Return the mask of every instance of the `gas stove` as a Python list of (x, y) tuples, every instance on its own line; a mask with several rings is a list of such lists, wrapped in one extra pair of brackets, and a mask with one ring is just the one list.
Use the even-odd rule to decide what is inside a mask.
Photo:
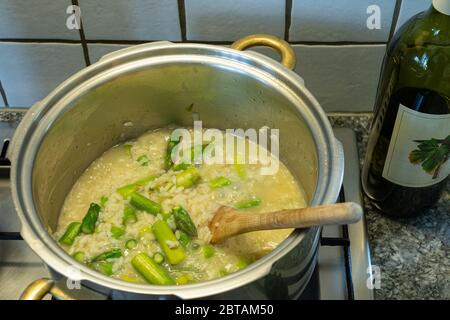
[[(298, 299), (317, 300), (331, 300), (374, 299), (373, 292), (370, 288), (372, 274), (369, 245), (365, 223), (364, 219), (355, 224), (342, 226), (328, 226), (323, 228), (322, 232), (317, 265), (306, 288)], [(15, 211), (11, 196), (9, 175), (10, 164), (6, 156), (8, 145), (16, 127), (14, 123), (0, 122), (0, 140), (1, 146), (0, 161), (0, 281), (2, 285), (0, 291), (0, 300), (9, 299), (18, 299), (25, 288), (36, 279), (50, 276), (45, 265), (20, 237), (20, 223)], [(339, 201), (351, 201), (362, 204), (359, 174), (359, 160), (355, 134), (352, 130), (344, 128), (335, 128), (334, 133), (344, 146), (345, 162), (345, 170), (343, 186), (341, 190)]]

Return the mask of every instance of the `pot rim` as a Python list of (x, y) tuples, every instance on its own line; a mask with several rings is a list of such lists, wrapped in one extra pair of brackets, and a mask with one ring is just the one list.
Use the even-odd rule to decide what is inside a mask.
[[(246, 268), (229, 275), (200, 283), (177, 286), (160, 286), (144, 284), (135, 284), (108, 277), (77, 262), (62, 249), (50, 235), (42, 224), (34, 204), (31, 187), (33, 164), (41, 143), (45, 138), (47, 132), (60, 115), (69, 109), (70, 103), (80, 91), (87, 90), (99, 83), (108, 72), (110, 76), (116, 72), (120, 73), (125, 68), (134, 68), (140, 65), (170, 58), (168, 62), (183, 61), (190, 63), (201, 57), (202, 62), (214, 62), (263, 77), (278, 84), (275, 86), (287, 96), (308, 125), (316, 145), (318, 165), (318, 181), (311, 204), (316, 205), (336, 202), (342, 181), (344, 165), (342, 146), (334, 137), (331, 126), (324, 112), (312, 94), (304, 87), (302, 79), (295, 73), (273, 60), (261, 55), (213, 45), (199, 44), (175, 44), (168, 42), (157, 42), (122, 49), (106, 56), (98, 62), (78, 72), (65, 81), (40, 102), (34, 105), (27, 113), (17, 129), (11, 147), (11, 184), (14, 203), (22, 224), (21, 235), (46, 264), (61, 274), (68, 276), (71, 266), (80, 270), (79, 279), (115, 290), (151, 295), (176, 296), (182, 298), (198, 298), (213, 295), (239, 287), (261, 278), (269, 273), (273, 264), (299, 244), (308, 232), (314, 232), (313, 251), (317, 247), (319, 236), (319, 228), (311, 228), (306, 231), (297, 229), (275, 249)], [(297, 102), (301, 100), (306, 101), (311, 108), (300, 108)], [(316, 135), (321, 131), (322, 137)]]

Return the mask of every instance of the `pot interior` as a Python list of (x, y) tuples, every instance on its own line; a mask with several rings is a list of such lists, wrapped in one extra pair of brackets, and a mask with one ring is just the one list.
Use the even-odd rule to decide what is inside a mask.
[[(193, 126), (193, 119), (203, 120), (203, 126), (224, 129), (269, 127), (280, 131), (280, 158), (302, 185), (309, 201), (313, 198), (317, 182), (318, 164), (315, 143), (309, 128), (297, 108), (308, 108), (300, 99), (295, 103), (286, 96), (286, 89), (274, 80), (218, 64), (172, 62), (155, 64), (151, 66), (137, 65), (115, 72), (110, 70), (98, 75), (82, 88), (75, 88), (58, 102), (61, 114), (50, 126), (39, 147), (34, 163), (32, 178), (33, 197), (42, 222), (53, 231), (56, 226), (59, 213), (65, 198), (75, 182), (91, 162), (112, 146), (141, 134), (147, 130), (174, 124), (182, 126)], [(192, 105), (192, 111), (187, 110)]]

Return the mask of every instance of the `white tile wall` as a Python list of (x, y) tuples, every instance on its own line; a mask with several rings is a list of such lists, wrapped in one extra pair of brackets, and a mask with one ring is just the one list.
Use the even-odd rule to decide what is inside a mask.
[(97, 62), (100, 58), (109, 53), (115, 51), (128, 47), (128, 45), (108, 44), (88, 44), (88, 47), (89, 55), (91, 63), (93, 63)]
[[(305, 80), (307, 86), (317, 98), (326, 111), (372, 111), (381, 64), (385, 49), (385, 45), (338, 45), (294, 45), (298, 58), (297, 71)], [(290, 34), (290, 41), (337, 42), (341, 41), (358, 42), (383, 42), (387, 40), (396, 0), (293, 0), (292, 19)], [(28, 107), (45, 96), (60, 83), (85, 65), (81, 44), (29, 43), (0, 42), (0, 77), (11, 107)], [(162, 40), (181, 41), (181, 36), (177, 0), (111, 0), (107, 1), (89, 0), (79, 0), (85, 34), (88, 40)], [(232, 41), (252, 33), (266, 33), (276, 35), (282, 38), (284, 34), (286, 1), (282, 0), (249, 0), (231, 1), (185, 0), (187, 39), (199, 41)], [(69, 31), (65, 26), (67, 5), (71, 4), (71, 0), (0, 0), (0, 38), (80, 39), (78, 31)], [(398, 21), (398, 26), (415, 13), (428, 7), (431, 0), (403, 0)], [(89, 43), (88, 48), (91, 63), (97, 62), (101, 56), (129, 45)], [(370, 30), (366, 27), (367, 7), (374, 4), (381, 8), (381, 30)], [(269, 49), (257, 48), (255, 50), (279, 61), (278, 55)], [(5, 104), (0, 98), (0, 108)]]
[(66, 26), (66, 21), (69, 16), (66, 12), (67, 7), (72, 4), (70, 0), (32, 0), (0, 0), (0, 38), (4, 39), (23, 38), (69, 39), (79, 39), (79, 30), (69, 30)]
[(81, 44), (57, 44), (17, 43), (0, 43), (0, 59), (1, 63), (0, 76), (3, 86), (6, 92), (9, 104), (13, 107), (29, 107), (35, 102), (43, 98), (59, 84), (71, 75), (85, 66)]
[(100, 40), (98, 39), (117, 40), (181, 40), (181, 35), (178, 11), (177, 0), (110, 0), (106, 1), (90, 0), (79, 0), (84, 31), (87, 39)]
[[(388, 39), (395, 6), (395, 0), (293, 0), (290, 33), (290, 41), (326, 41), (330, 42), (337, 41), (348, 41), (381, 42)], [(367, 8), (371, 5), (376, 5), (380, 7), (381, 29), (370, 30), (367, 26), (367, 19), (371, 15), (367, 13)]]
[(381, 65), (385, 50), (385, 45), (350, 46), (315, 46), (295, 45), (294, 48), (297, 58), (297, 65), (295, 70), (300, 76), (304, 78), (306, 86), (318, 100), (322, 107), (327, 111), (352, 111), (357, 112), (368, 111), (372, 111), (378, 82)]
[(399, 16), (397, 21), (396, 30), (397, 30), (411, 17), (416, 14), (429, 8), (431, 4), (432, 0), (405, 0), (407, 1), (402, 1), (402, 4), (400, 10)]
[(186, 14), (186, 31), (188, 40), (219, 41), (233, 41), (250, 34), (259, 33), (267, 33), (283, 37), (284, 33), (285, 17), (285, 1), (277, 0), (251, 0), (229, 1), (193, 0), (185, 0)]

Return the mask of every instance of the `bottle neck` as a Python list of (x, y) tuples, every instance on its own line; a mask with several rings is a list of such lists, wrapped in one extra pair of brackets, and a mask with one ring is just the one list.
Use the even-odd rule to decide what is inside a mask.
[(433, 6), (435, 10), (445, 15), (449, 15), (450, 17), (450, 0), (433, 0), (432, 2), (432, 6)]

